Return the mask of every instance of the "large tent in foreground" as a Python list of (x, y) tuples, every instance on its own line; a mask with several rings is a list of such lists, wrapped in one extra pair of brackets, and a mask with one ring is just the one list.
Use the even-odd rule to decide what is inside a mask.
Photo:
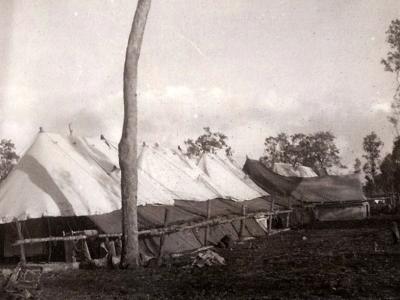
[[(96, 139), (71, 136), (64, 136), (42, 132), (23, 156), (18, 164), (0, 187), (0, 213), (1, 255), (7, 257), (17, 255), (19, 249), (10, 244), (21, 238), (14, 224), (22, 224), (22, 233), (25, 239), (30, 239), (68, 235), (84, 229), (95, 229), (105, 234), (117, 234), (121, 232), (120, 202), (120, 177), (118, 165), (118, 155), (116, 147), (104, 138)], [(158, 146), (144, 146), (139, 156), (138, 173), (139, 177), (138, 204), (139, 229), (143, 231), (181, 224), (192, 224), (219, 217), (229, 218), (242, 215), (245, 206), (247, 213), (268, 212), (279, 210), (283, 207), (276, 204), (273, 208), (269, 195), (258, 187), (230, 162), (223, 158), (219, 159), (202, 158), (207, 163), (201, 167), (186, 158), (180, 152), (162, 148)], [(217, 243), (223, 236), (228, 235), (235, 239), (246, 236), (257, 236), (266, 234), (261, 225), (252, 217), (243, 222), (235, 221), (212, 225), (209, 231), (204, 228), (171, 232), (161, 238), (160, 235), (140, 235), (140, 249), (143, 256), (155, 256), (159, 253), (163, 239), (162, 253), (170, 253), (190, 251), (209, 243)], [(53, 243), (32, 243), (25, 246), (26, 256), (42, 255), (48, 257), (55, 254)], [(228, 178), (231, 185), (227, 186), (221, 178)]]
[(337, 220), (362, 219), (367, 217), (369, 213), (369, 207), (365, 197), (362, 192), (362, 186), (358, 174), (337, 176), (329, 176), (302, 178), (298, 177), (285, 177), (277, 174), (266, 167), (260, 162), (255, 160), (247, 159), (243, 168), (244, 171), (249, 175), (251, 179), (281, 202), (290, 202), (292, 206), (297, 208), (297, 212), (300, 212), (302, 222), (309, 222), (313, 219), (322, 221)]

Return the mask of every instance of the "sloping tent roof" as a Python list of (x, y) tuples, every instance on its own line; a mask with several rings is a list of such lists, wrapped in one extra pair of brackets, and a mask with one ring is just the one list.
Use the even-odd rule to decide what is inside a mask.
[(318, 176), (311, 168), (304, 166), (300, 166), (294, 167), (290, 164), (286, 163), (274, 163), (274, 165), (273, 169), (274, 173), (287, 177), (299, 177), (303, 178), (310, 177), (318, 177)]
[[(96, 144), (84, 138), (66, 137), (56, 134), (40, 133), (20, 161), (0, 187), (0, 223), (5, 223), (17, 220), (23, 220), (47, 216), (51, 217), (64, 216), (80, 216), (102, 214), (121, 209), (119, 172), (112, 171), (113, 162), (109, 161), (105, 152), (101, 151), (101, 140)], [(139, 173), (139, 179), (138, 204), (157, 202), (167, 204), (173, 204), (173, 195), (166, 190), (150, 177), (145, 174)]]
[(274, 172), (267, 168), (260, 162), (256, 160), (247, 159), (243, 167), (244, 172), (248, 174), (251, 179), (262, 188), (272, 195), (290, 195), (292, 191), (294, 191), (301, 180), (301, 178), (289, 177), (285, 177), (274, 173)]
[[(143, 178), (150, 181), (168, 196), (169, 201), (156, 202), (159, 204), (173, 204), (173, 200), (178, 199), (198, 200), (202, 201), (215, 198), (221, 197), (213, 186), (213, 184), (207, 176), (198, 168), (190, 164), (180, 152), (158, 146), (153, 146), (143, 145), (138, 156), (138, 163), (139, 181)], [(90, 145), (87, 150), (96, 158), (98, 163), (106, 169), (110, 170), (115, 166), (119, 165), (117, 147), (111, 142), (107, 140), (101, 141), (98, 139), (86, 139)], [(139, 204), (143, 205), (148, 204), (154, 204), (156, 199), (161, 198), (155, 194), (152, 200), (146, 199)], [(139, 193), (140, 191), (140, 181), (139, 183)]]
[(243, 169), (259, 186), (265, 189), (271, 194), (279, 196), (289, 196), (298, 201), (313, 203), (340, 202), (348, 202), (355, 201), (364, 202), (365, 198), (362, 192), (362, 187), (358, 175), (334, 176), (328, 176), (309, 178), (286, 177), (276, 174), (267, 168), (260, 162), (255, 160), (247, 159)]
[[(234, 199), (240, 201), (248, 200), (269, 195), (268, 193), (261, 189), (238, 167), (226, 156), (206, 154), (198, 164), (184, 156), (181, 151), (165, 148), (158, 145), (152, 146), (144, 145), (141, 149), (138, 159), (138, 167), (142, 174), (156, 182), (163, 190), (168, 192), (174, 200), (185, 200), (204, 201), (217, 198)], [(100, 164), (109, 169), (113, 167), (112, 165), (107, 166), (110, 160), (114, 165), (118, 165), (118, 157), (117, 148), (108, 141), (102, 142), (98, 140), (94, 140), (88, 151), (98, 148), (100, 154), (107, 153), (107, 159), (99, 161)]]
[(174, 153), (165, 149), (163, 150), (159, 147), (144, 146), (139, 156), (138, 163), (138, 167), (145, 173), (156, 180), (166, 189), (173, 194), (175, 200), (190, 200), (203, 201), (218, 198), (222, 196), (217, 191), (212, 184), (199, 170), (189, 167), (189, 165), (184, 165), (184, 163), (177, 153)]
[[(141, 167), (139, 161), (138, 176), (138, 205), (155, 204), (173, 205), (176, 194), (172, 192), (162, 185), (156, 176), (152, 176), (149, 172)], [(97, 138), (84, 138), (85, 143), (83, 143), (85, 149), (92, 159), (108, 173), (117, 178), (118, 184), (120, 183), (120, 173), (117, 166), (119, 166), (118, 149), (114, 144), (109, 141), (104, 139), (104, 141)], [(117, 170), (116, 172), (112, 172), (112, 170)], [(140, 162), (140, 155), (139, 160)]]
[(257, 188), (254, 188), (244, 180), (245, 176), (242, 177), (236, 169), (235, 172), (232, 164), (230, 165), (215, 154), (204, 153), (199, 160), (198, 165), (204, 173), (208, 175), (213, 183), (215, 184), (219, 192), (225, 198), (240, 201), (249, 200), (269, 195), (265, 191), (261, 191)]

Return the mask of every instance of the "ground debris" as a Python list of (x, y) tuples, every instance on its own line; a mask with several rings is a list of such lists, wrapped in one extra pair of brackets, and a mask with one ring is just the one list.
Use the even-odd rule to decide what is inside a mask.
[[(391, 216), (390, 218), (382, 217), (359, 221), (331, 222), (316, 224), (307, 229), (295, 230), (253, 240), (249, 243), (235, 244), (233, 248), (217, 248), (212, 250), (225, 259), (225, 265), (213, 265), (213, 267), (192, 267), (192, 263), (199, 258), (199, 253), (174, 258), (173, 263), (170, 267), (142, 268), (135, 270), (101, 269), (85, 270), (76, 270), (58, 273), (44, 273), (41, 282), (43, 287), (40, 299), (225, 299), (400, 299), (400, 245), (392, 243), (390, 228), (392, 220), (399, 221), (400, 217)], [(303, 236), (307, 237), (306, 241), (301, 240)]]
[(198, 253), (196, 257), (194, 259), (192, 263), (192, 266), (201, 268), (205, 266), (221, 265), (225, 265), (225, 259), (221, 256), (215, 252), (210, 250), (206, 250), (206, 251)]
[(40, 280), (43, 270), (40, 266), (26, 265), (19, 263), (13, 271), (6, 282), (4, 286), (4, 292), (12, 299), (39, 299), (40, 284)]

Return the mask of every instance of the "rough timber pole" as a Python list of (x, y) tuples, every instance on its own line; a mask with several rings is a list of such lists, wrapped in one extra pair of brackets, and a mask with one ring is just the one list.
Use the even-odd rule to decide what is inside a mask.
[[(20, 246), (20, 251), (21, 257), (20, 259), (22, 264), (25, 265), (26, 263), (25, 247), (22, 243)], [(22, 232), (21, 223), (17, 221), (16, 224), (18, 235), (19, 240), (23, 240), (23, 236)]]
[[(204, 246), (207, 246), (208, 244), (209, 234), (210, 230), (210, 226), (208, 224), (205, 229)], [(210, 220), (211, 214), (211, 201), (209, 200), (207, 200), (207, 220)]]
[[(159, 251), (158, 254), (158, 260), (157, 262), (160, 267), (162, 264), (163, 255), (164, 250), (165, 234), (162, 234), (160, 237)], [(168, 210), (168, 208), (165, 209), (164, 218), (164, 227), (165, 229), (168, 225), (169, 208)]]
[(244, 238), (244, 233), (246, 225), (246, 205), (242, 205), (242, 216), (245, 217), (241, 220), (240, 225), (240, 240), (243, 240)]
[(122, 134), (119, 146), (119, 160), (121, 171), (122, 223), (122, 244), (121, 267), (136, 267), (139, 263), (138, 223), (137, 222), (137, 188), (138, 184), (137, 171), (137, 98), (138, 64), (145, 26), (151, 3), (151, 0), (138, 0), (138, 2), (129, 38), (126, 53), (123, 84), (124, 104), (124, 117)]
[[(272, 232), (272, 225), (273, 215), (272, 213), (269, 217), (268, 222), (268, 233), (271, 234)], [(270, 209), (270, 212), (273, 213), (274, 211), (274, 204), (275, 200), (276, 199), (272, 198)]]

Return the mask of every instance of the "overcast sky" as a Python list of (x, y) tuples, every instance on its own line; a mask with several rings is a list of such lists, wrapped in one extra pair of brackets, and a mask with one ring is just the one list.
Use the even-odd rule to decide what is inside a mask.
[[(385, 33), (392, 19), (400, 17), (400, 0), (291, 0), (283, 1), (245, 0), (154, 0), (150, 11), (140, 60), (139, 81), (140, 141), (155, 142), (171, 147), (181, 144), (185, 138), (198, 136), (205, 125), (227, 134), (239, 162), (246, 155), (257, 158), (262, 155), (264, 137), (283, 131), (290, 133), (300, 132), (309, 133), (321, 130), (330, 130), (337, 136), (344, 162), (352, 164), (355, 157), (361, 155), (362, 138), (374, 129), (384, 141), (388, 152), (392, 144), (393, 132), (387, 118), (395, 87), (394, 75), (384, 71), (380, 61), (388, 50)], [(131, 0), (87, 1), (58, 0), (54, 1), (10, 1), (0, 1), (0, 137), (14, 139), (20, 152), (29, 146), (39, 127), (43, 126), (46, 131), (68, 133), (68, 123), (72, 122), (75, 134), (97, 137), (102, 133), (114, 140), (119, 140), (122, 122), (122, 78), (125, 49), (136, 2)]]

